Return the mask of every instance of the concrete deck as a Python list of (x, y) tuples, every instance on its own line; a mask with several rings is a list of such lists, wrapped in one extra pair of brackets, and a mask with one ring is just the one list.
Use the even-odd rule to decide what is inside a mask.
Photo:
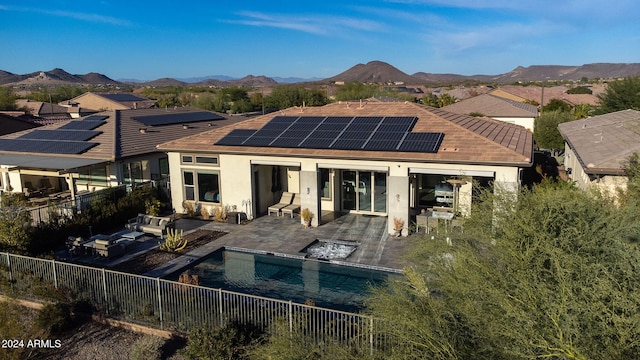
[(405, 238), (397, 238), (387, 235), (387, 217), (345, 214), (314, 228), (306, 228), (300, 224), (299, 216), (292, 218), (288, 216), (278, 217), (274, 215), (260, 217), (246, 224), (242, 225), (187, 219), (177, 219), (176, 229), (182, 229), (187, 233), (199, 229), (223, 231), (228, 233), (214, 242), (201, 247), (145, 274), (154, 277), (162, 277), (172, 273), (186, 266), (190, 263), (215, 251), (222, 247), (232, 247), (297, 256), (305, 256), (302, 250), (317, 239), (351, 241), (359, 243), (358, 248), (343, 262), (367, 266), (394, 269), (401, 269), (404, 265), (401, 254), (406, 243)]

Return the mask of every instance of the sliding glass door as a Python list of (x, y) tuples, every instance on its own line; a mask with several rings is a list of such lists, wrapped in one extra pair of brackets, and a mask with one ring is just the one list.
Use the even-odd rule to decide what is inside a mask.
[(386, 181), (387, 174), (382, 172), (362, 171), (344, 170), (342, 173), (342, 211), (351, 211), (367, 213), (386, 213), (386, 204), (387, 202), (386, 195), (387, 179)]

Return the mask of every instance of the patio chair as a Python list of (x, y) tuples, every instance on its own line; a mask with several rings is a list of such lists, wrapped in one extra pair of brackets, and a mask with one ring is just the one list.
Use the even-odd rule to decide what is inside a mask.
[(55, 187), (53, 187), (51, 183), (49, 178), (42, 178), (41, 181), (41, 186), (42, 184), (41, 191), (45, 194), (49, 194), (55, 192)]
[(286, 206), (285, 207), (281, 209), (282, 215), (283, 216), (288, 213), (293, 219), (294, 212), (299, 212), (299, 211), (301, 207), (300, 198), (299, 194), (294, 194), (293, 200), (291, 204)]
[(293, 200), (294, 194), (289, 192), (283, 192), (281, 198), (279, 202), (273, 205), (268, 207), (268, 215), (270, 216), (272, 212), (275, 212), (278, 217), (281, 209), (291, 204), (292, 200)]

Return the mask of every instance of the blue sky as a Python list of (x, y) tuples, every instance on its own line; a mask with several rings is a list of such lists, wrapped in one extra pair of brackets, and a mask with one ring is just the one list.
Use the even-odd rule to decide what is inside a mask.
[(58, 67), (75, 74), (98, 72), (115, 79), (127, 78), (149, 80), (165, 77), (181, 78), (214, 75), (241, 77), (251, 74), (278, 77), (324, 78), (333, 76), (357, 64), (377, 60), (387, 62), (408, 74), (417, 72), (471, 74), (501, 74), (518, 66), (543, 65), (579, 65), (598, 62), (640, 62), (640, 0), (604, 0), (473, 0), (303, 1), (208, 1), (24, 0), (16, 1), (0, 0), (0, 35), (3, 45), (0, 54), (0, 69), (18, 74), (49, 70)]

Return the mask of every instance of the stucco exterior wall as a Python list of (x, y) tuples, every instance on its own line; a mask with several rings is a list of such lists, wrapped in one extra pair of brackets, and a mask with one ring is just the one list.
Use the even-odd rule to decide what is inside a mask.
[[(219, 154), (219, 165), (181, 164), (181, 154), (173, 152), (168, 154), (171, 177), (171, 189), (173, 205), (177, 212), (183, 212), (184, 189), (182, 177), (182, 170), (214, 170), (219, 172), (221, 204), (208, 204), (204, 206), (219, 206), (223, 204), (247, 212), (248, 208), (252, 207), (249, 217), (258, 215), (251, 212), (257, 207), (252, 201), (267, 201), (273, 204), (277, 199), (270, 199), (271, 168), (276, 165), (285, 169), (283, 190), (298, 193), (301, 199), (301, 208), (307, 207), (316, 215), (312, 226), (317, 226), (322, 210), (333, 210), (339, 207), (336, 203), (340, 194), (340, 185), (332, 178), (332, 195), (330, 200), (322, 200), (318, 185), (318, 169), (374, 171), (387, 174), (386, 214), (391, 220), (396, 216), (409, 224), (411, 201), (410, 175), (412, 171), (450, 175), (494, 177), (496, 183), (507, 189), (517, 189), (519, 185), (519, 168), (482, 165), (429, 164), (414, 162), (309, 158), (299, 158), (279, 156), (257, 156), (229, 154)], [(460, 212), (468, 212), (471, 204), (471, 183), (460, 187)], [(261, 196), (259, 200), (255, 198), (256, 185)], [(393, 221), (389, 221), (389, 233), (393, 233)]]
[(529, 118), (507, 117), (492, 117), (493, 119), (506, 122), (509, 123), (519, 125), (523, 127), (532, 132), (534, 131), (534, 117)]

